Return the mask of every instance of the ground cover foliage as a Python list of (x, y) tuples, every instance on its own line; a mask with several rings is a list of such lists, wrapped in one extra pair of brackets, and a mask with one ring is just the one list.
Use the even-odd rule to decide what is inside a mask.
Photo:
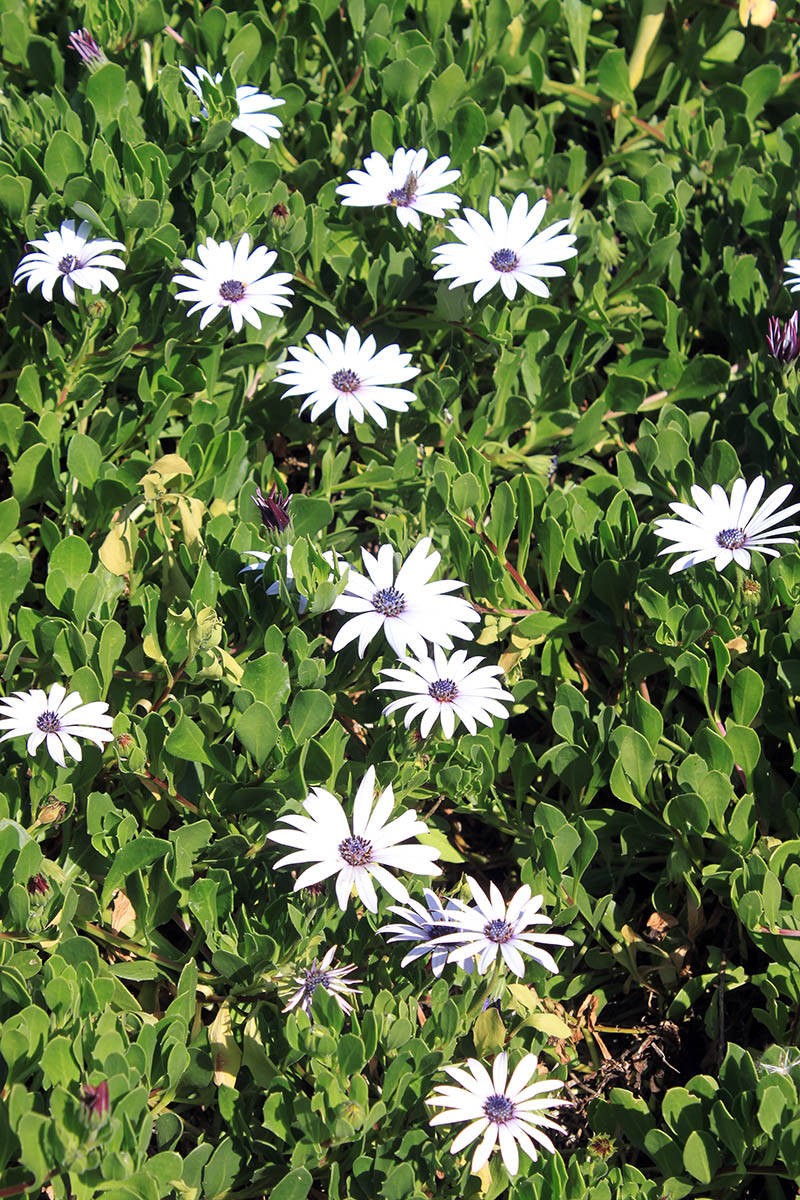
[[(800, 555), (717, 573), (711, 563), (670, 576), (651, 524), (690, 489), (764, 474), (771, 485), (799, 482), (797, 381), (765, 352), (767, 317), (792, 313), (781, 267), (798, 249), (800, 133), (796, 7), (786, 3), (768, 28), (742, 27), (737, 6), (693, 1), (671, 5), (634, 90), (641, 4), (459, 0), (180, 4), (111, 0), (74, 5), (3, 0), (0, 174), (4, 331), (0, 367), (0, 640), (3, 693), (59, 682), (111, 707), (116, 741), (62, 768), (18, 739), (3, 743), (0, 837), (0, 1194), (185, 1200), (494, 1196), (531, 1200), (795, 1195), (800, 1175), (800, 941), (799, 721)], [(427, 821), (444, 866), (439, 892), (460, 895), (465, 872), (509, 895), (527, 882), (574, 947), (558, 951), (559, 975), (532, 964), (484, 1011), (488, 979), (448, 966), (438, 980), (375, 932), (388, 914), (338, 909), (331, 886), (296, 893), (267, 834), (318, 785), (350, 803), (367, 766)], [(333, 549), (358, 568), (360, 548), (390, 542), (403, 557), (427, 534), (484, 618), (470, 647), (503, 667), (515, 702), (506, 723), (419, 740), (372, 690), (395, 657), (384, 642), (332, 654), (337, 590), (320, 552)], [(488, 196), (548, 198), (548, 221), (569, 217), (579, 251), (546, 299), (472, 295), (434, 281), (430, 251), (446, 239), (443, 220), (403, 230), (390, 209), (344, 209), (334, 190), (372, 149), (388, 155), (401, 144), (452, 156), (462, 202), (484, 212)], [(509, 1177), (498, 1155), (476, 1176), (424, 1105), (446, 1064), (531, 1052), (565, 1085), (558, 1150)], [(287, 346), (349, 325), (409, 352), (421, 370), (409, 412), (340, 432), (330, 412), (311, 422), (273, 381)], [(235, 240), (246, 231), (294, 277), (292, 308), (236, 335), (223, 316), (201, 331), (169, 280), (205, 236)], [(26, 242), (76, 216), (126, 247), (118, 293), (81, 294), (76, 307), (9, 285)], [(204, 120), (178, 66), (224, 71), (222, 92), (247, 83), (284, 100), (281, 137), (267, 149), (233, 131), (224, 106)], [(283, 1012), (282, 984), (334, 945), (363, 982), (350, 1017), (319, 987), (310, 1012)], [(292, 538), (295, 586), (271, 595), (244, 555)], [(263, 528), (252, 495), (275, 484), (291, 494), (292, 528), (279, 538)], [(85, 25), (111, 61), (89, 72), (66, 40)], [(108, 1081), (109, 1110), (86, 1095)]]

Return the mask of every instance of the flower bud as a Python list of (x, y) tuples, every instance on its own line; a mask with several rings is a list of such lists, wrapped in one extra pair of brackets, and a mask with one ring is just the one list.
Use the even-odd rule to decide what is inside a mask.
[(781, 365), (788, 366), (800, 355), (800, 337), (798, 333), (798, 314), (796, 310), (782, 328), (779, 318), (769, 317), (768, 332), (766, 338), (769, 350), (774, 357)]
[(86, 29), (81, 29), (70, 34), (68, 39), (71, 48), (77, 52), (84, 64), (88, 66), (90, 70), (95, 70), (100, 66), (107, 64), (108, 60), (102, 49)]
[(289, 509), (291, 495), (282, 495), (274, 485), (268, 496), (264, 497), (259, 486), (252, 499), (260, 511), (263, 525), (268, 529), (281, 532), (287, 528), (290, 522)]
[(110, 1110), (109, 1093), (107, 1080), (96, 1086), (84, 1085), (82, 1089), (81, 1102), (83, 1121), (89, 1128), (97, 1128), (104, 1124), (108, 1117)]

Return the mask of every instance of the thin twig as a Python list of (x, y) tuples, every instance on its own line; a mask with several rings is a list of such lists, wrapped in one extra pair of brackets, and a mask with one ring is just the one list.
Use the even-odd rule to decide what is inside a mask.
[(482, 530), (478, 529), (473, 517), (465, 516), (466, 523), (476, 532), (481, 539), (497, 556), (501, 563), (519, 586), (531, 600), (538, 611), (544, 610), (542, 602), (524, 578), (500, 552), (495, 544)]

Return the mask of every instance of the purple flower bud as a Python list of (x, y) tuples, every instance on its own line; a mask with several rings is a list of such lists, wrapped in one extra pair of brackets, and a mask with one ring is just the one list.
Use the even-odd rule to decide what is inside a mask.
[(49, 882), (43, 874), (39, 873), (30, 877), (27, 882), (27, 889), (30, 896), (39, 895), (44, 896), (49, 892), (50, 888)]
[(289, 508), (291, 496), (283, 496), (274, 485), (268, 496), (264, 496), (259, 487), (252, 499), (259, 509), (264, 526), (271, 530), (284, 531), (290, 523)]
[(83, 1118), (87, 1125), (95, 1128), (101, 1126), (107, 1118), (110, 1110), (109, 1093), (107, 1080), (96, 1086), (84, 1085), (82, 1089), (81, 1101)]
[(96, 68), (109, 62), (102, 49), (85, 28), (69, 34), (69, 40), (70, 47), (77, 52), (84, 63), (91, 68)]
[(778, 318), (773, 317), (769, 318), (769, 326), (766, 339), (770, 351), (777, 361), (783, 365), (790, 365), (800, 355), (800, 336), (798, 332), (798, 314), (796, 310), (782, 328)]

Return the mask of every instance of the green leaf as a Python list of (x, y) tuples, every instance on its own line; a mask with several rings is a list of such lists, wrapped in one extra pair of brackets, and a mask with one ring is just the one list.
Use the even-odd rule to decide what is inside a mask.
[(447, 124), (452, 116), (454, 107), (463, 95), (466, 89), (466, 81), (462, 68), (455, 63), (450, 63), (434, 80), (430, 88), (428, 99), (430, 110), (435, 122), (439, 125)]
[(569, 37), (577, 64), (578, 74), (578, 82), (583, 83), (585, 76), (585, 67), (587, 40), (592, 20), (592, 5), (582, 3), (578, 0), (563, 0), (563, 10), (566, 18)]
[(780, 88), (782, 76), (780, 68), (775, 62), (761, 64), (751, 71), (747, 73), (741, 81), (741, 86), (748, 98), (745, 114), (748, 120), (752, 120), (760, 114), (765, 104)]
[(333, 700), (324, 692), (314, 689), (308, 689), (299, 693), (292, 702), (289, 715), (289, 723), (296, 741), (299, 745), (313, 738), (329, 721), (334, 709)]
[(125, 101), (127, 84), (124, 70), (118, 64), (108, 63), (89, 76), (86, 85), (86, 94), (94, 109), (100, 124), (104, 126), (117, 119), (120, 109)]
[(772, 1137), (777, 1136), (782, 1127), (786, 1124), (793, 1114), (781, 1089), (776, 1083), (765, 1086), (760, 1098), (757, 1114), (759, 1124), (766, 1134)]
[(502, 481), (496, 489), (492, 501), (488, 531), (488, 535), (497, 547), (498, 553), (504, 557), (507, 545), (516, 522), (516, 505), (514, 495), (508, 481)]
[(307, 496), (300, 494), (296, 494), (292, 497), (291, 506), (292, 533), (296, 536), (307, 536), (312, 537), (328, 527), (333, 518), (333, 509), (330, 503), (324, 498)]
[(752, 667), (743, 667), (735, 674), (731, 690), (731, 697), (734, 716), (737, 724), (747, 726), (751, 724), (760, 709), (764, 694), (764, 683), (762, 677)]
[(313, 1178), (309, 1171), (301, 1167), (292, 1170), (270, 1189), (270, 1200), (305, 1200), (311, 1189)]
[(691, 359), (684, 370), (675, 389), (670, 393), (670, 402), (674, 405), (678, 400), (707, 398), (724, 390), (730, 378), (730, 363), (720, 358), (709, 354)]
[(457, 0), (426, 0), (422, 7), (422, 15), (429, 37), (434, 40), (440, 37), (446, 26), (451, 13)]
[(260, 766), (278, 741), (279, 731), (275, 717), (271, 708), (261, 701), (256, 701), (240, 716), (235, 726), (237, 737)]
[(390, 114), (377, 108), (372, 114), (370, 122), (370, 134), (372, 147), (390, 159), (396, 147), (395, 140), (394, 122)]
[(563, 1040), (571, 1038), (571, 1031), (569, 1025), (556, 1014), (543, 1012), (536, 1012), (527, 1019), (526, 1024), (550, 1037), (555, 1037)]
[(75, 477), (82, 486), (89, 488), (93, 487), (97, 480), (102, 459), (102, 452), (96, 442), (90, 437), (81, 433), (74, 433), (70, 439), (67, 451), (67, 464), (69, 472)]
[(110, 620), (104, 625), (99, 644), (98, 656), (103, 682), (104, 692), (110, 687), (116, 667), (125, 644), (125, 633), (116, 621)]
[(31, 575), (32, 563), (29, 557), (16, 554), (0, 553), (0, 646), (7, 647), (10, 638), (9, 617), (13, 605), (26, 588)]
[(407, 1162), (402, 1162), (393, 1169), (388, 1176), (381, 1190), (382, 1200), (407, 1200), (416, 1190), (416, 1180), (414, 1168)]
[(169, 753), (182, 760), (193, 762), (200, 762), (211, 767), (213, 763), (209, 755), (206, 739), (199, 726), (182, 712), (175, 727), (165, 739), (164, 747)]
[(83, 173), (85, 162), (85, 150), (70, 134), (63, 130), (56, 130), (48, 142), (44, 157), (44, 169), (50, 184), (55, 191), (61, 191), (68, 177)]
[(290, 692), (289, 668), (279, 654), (268, 653), (258, 658), (252, 660), (246, 664), (241, 681), (242, 688), (249, 690), (257, 700), (269, 706), (276, 718), (281, 715), (285, 706), (285, 701)]
[(635, 99), (629, 83), (629, 75), (625, 52), (621, 49), (611, 49), (606, 51), (600, 61), (597, 72), (597, 85), (603, 93), (615, 101), (635, 106)]
[(123, 846), (115, 855), (103, 885), (101, 900), (101, 907), (106, 907), (117, 887), (121, 886), (133, 872), (140, 871), (169, 854), (171, 850), (170, 843), (162, 839), (155, 838), (148, 834), (144, 834)]
[(0, 543), (5, 542), (16, 529), (19, 523), (20, 513), (19, 505), (12, 496), (7, 499), (0, 501)]
[(752, 773), (761, 755), (761, 745), (757, 734), (749, 727), (728, 722), (726, 726), (726, 740), (733, 754), (735, 761), (744, 771), (748, 776)]
[(92, 552), (88, 545), (80, 536), (70, 535), (60, 541), (51, 553), (49, 563), (49, 570), (53, 571), (60, 570), (64, 575), (69, 586), (75, 588), (81, 581), (91, 566)]
[(386, 96), (396, 104), (401, 105), (409, 101), (416, 95), (419, 82), (419, 72), (414, 64), (408, 58), (404, 58), (390, 64), (382, 70), (381, 75), (383, 89)]
[(52, 1119), (33, 1112), (26, 1112), (18, 1122), (15, 1132), (20, 1144), (20, 1161), (25, 1168), (33, 1174), (31, 1185), (39, 1186), (50, 1176), (52, 1168), (51, 1137), (52, 1129)]
[(484, 141), (487, 135), (487, 122), (483, 110), (472, 99), (460, 104), (453, 115), (451, 142), (453, 162), (459, 164), (467, 160)]
[(477, 1017), (473, 1030), (473, 1040), (478, 1057), (483, 1058), (501, 1051), (505, 1043), (506, 1031), (500, 1014), (494, 1006), (490, 1006)]

